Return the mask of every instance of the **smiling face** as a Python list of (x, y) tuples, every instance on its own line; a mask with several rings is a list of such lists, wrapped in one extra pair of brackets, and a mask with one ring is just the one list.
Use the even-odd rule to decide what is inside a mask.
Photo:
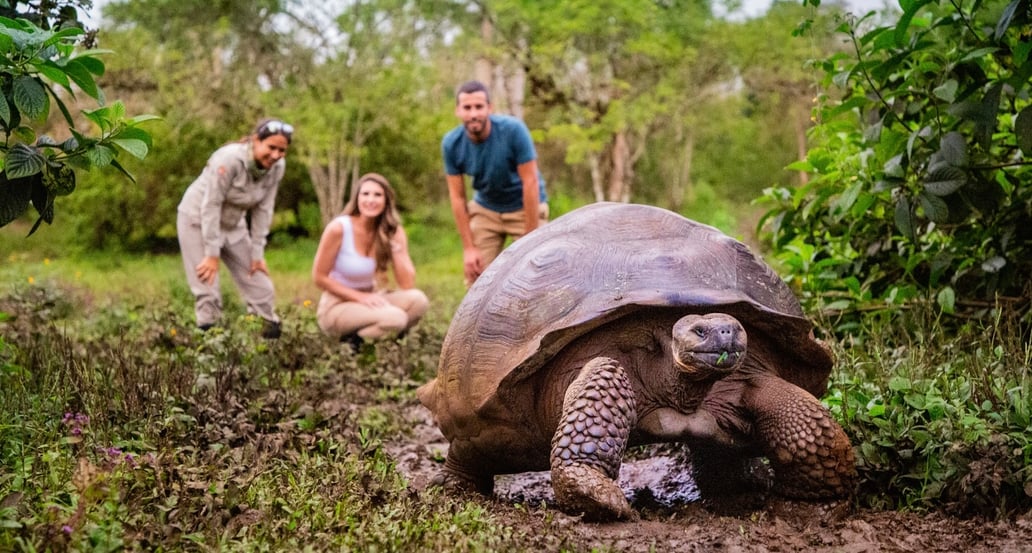
[(468, 137), (475, 142), (483, 142), (490, 135), (490, 121), (488, 117), (491, 112), (491, 105), (485, 92), (481, 91), (466, 93), (459, 93), (457, 97), (456, 114), (462, 122)]
[(272, 134), (263, 139), (259, 139), (258, 135), (254, 135), (252, 142), (254, 159), (258, 166), (264, 169), (268, 169), (281, 159), (285, 157), (289, 144), (288, 138), (281, 134)]
[(704, 315), (689, 315), (678, 320), (672, 330), (674, 362), (683, 373), (701, 379), (726, 375), (741, 366), (745, 359), (747, 348), (747, 338), (745, 330), (739, 321), (729, 315), (721, 313), (712, 313)]
[(384, 211), (387, 204), (387, 200), (384, 187), (373, 180), (368, 179), (361, 182), (358, 193), (356, 198), (358, 210), (360, 215), (367, 218), (374, 219), (380, 216)]

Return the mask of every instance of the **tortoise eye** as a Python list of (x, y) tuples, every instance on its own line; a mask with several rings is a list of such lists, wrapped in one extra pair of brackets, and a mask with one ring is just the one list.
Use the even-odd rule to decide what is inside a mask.
[(697, 336), (701, 338), (706, 336), (706, 331), (704, 328), (700, 327), (695, 327), (694, 331)]

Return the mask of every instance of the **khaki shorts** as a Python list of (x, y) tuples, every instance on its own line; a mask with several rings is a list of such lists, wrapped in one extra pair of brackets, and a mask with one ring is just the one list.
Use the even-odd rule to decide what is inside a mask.
[[(486, 208), (474, 201), (469, 201), (467, 206), (470, 226), (473, 241), (481, 256), (485, 268), (502, 252), (508, 238), (515, 240), (523, 236), (525, 227), (524, 210), (503, 213), (497, 212)], [(546, 224), (549, 219), (549, 208), (547, 203), (541, 203), (538, 212), (539, 226)]]

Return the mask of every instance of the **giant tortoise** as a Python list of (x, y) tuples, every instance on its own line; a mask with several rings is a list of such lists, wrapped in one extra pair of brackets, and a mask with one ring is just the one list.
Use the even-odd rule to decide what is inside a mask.
[(456, 312), (444, 340), (436, 378), (418, 389), (419, 400), (431, 411), (449, 446), (444, 469), (432, 482), (449, 488), (492, 493), (495, 475), (550, 469), (558, 507), (596, 519), (637, 518), (616, 481), (625, 450), (631, 445), (678, 441), (705, 449), (712, 467), (742, 456), (766, 457), (773, 472), (774, 490), (786, 497), (808, 499), (845, 497), (851, 493), (856, 472), (852, 448), (847, 436), (820, 402), (834, 361), (830, 349), (817, 339), (795, 296), (774, 271), (742, 244), (713, 228), (653, 206), (598, 202), (575, 210), (532, 232), (506, 249), (470, 288)]

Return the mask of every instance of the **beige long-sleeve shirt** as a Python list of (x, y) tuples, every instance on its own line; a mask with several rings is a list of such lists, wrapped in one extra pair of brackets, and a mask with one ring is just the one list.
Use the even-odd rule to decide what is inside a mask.
[(264, 250), (272, 219), (277, 189), (285, 169), (285, 160), (281, 159), (268, 170), (256, 169), (250, 141), (243, 143), (230, 143), (216, 150), (210, 157), (202, 173), (187, 189), (178, 207), (178, 211), (191, 218), (191, 222), (200, 225), (206, 256), (218, 256), (223, 245), (235, 243), (248, 235), (248, 229), (245, 217), (250, 212), (250, 232), (252, 260), (264, 260)]

